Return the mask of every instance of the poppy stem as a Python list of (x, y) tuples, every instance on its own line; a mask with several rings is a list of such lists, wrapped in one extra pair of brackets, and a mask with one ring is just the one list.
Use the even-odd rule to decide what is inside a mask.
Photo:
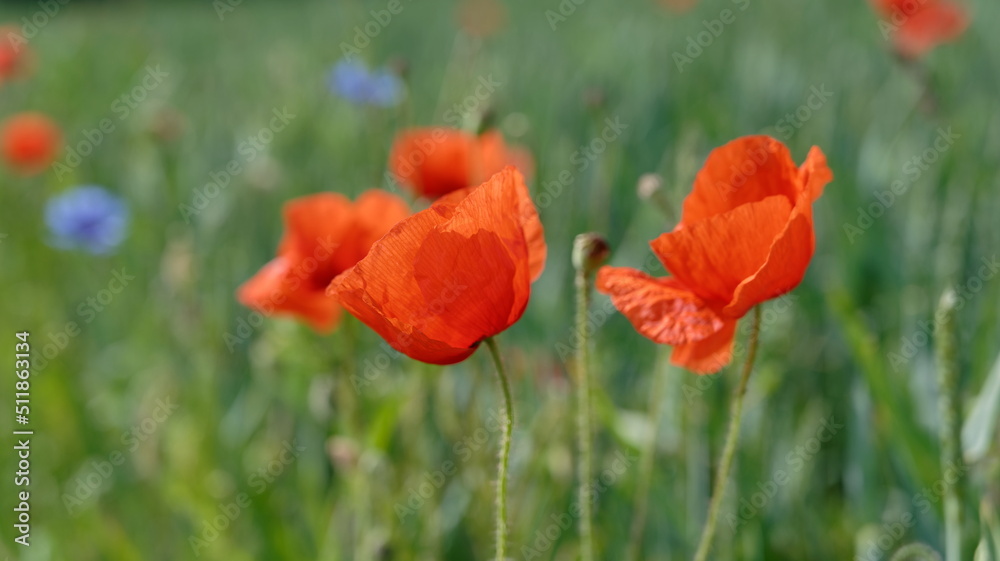
[(591, 484), (592, 472), (592, 443), (591, 382), (589, 372), (589, 328), (593, 328), (588, 317), (591, 300), (593, 275), (609, 254), (608, 244), (599, 234), (591, 232), (578, 235), (574, 241), (572, 260), (576, 273), (575, 281), (577, 296), (575, 335), (579, 338), (575, 359), (577, 410), (578, 468), (578, 501), (580, 510), (579, 523), (581, 561), (594, 561), (593, 529), (593, 488)]
[(705, 561), (708, 557), (729, 475), (740, 431), (743, 402), (758, 347), (761, 314), (759, 305), (754, 310), (754, 316), (748, 343), (748, 352), (741, 374), (738, 386), (733, 398), (731, 416), (721, 459), (714, 484), (706, 522), (694, 557), (695, 561)]
[(502, 425), (501, 445), (499, 456), (497, 489), (496, 532), (496, 561), (502, 561), (506, 560), (507, 518), (507, 484), (513, 423), (513, 404), (508, 377), (501, 358), (498, 347), (493, 337), (487, 337), (485, 341), (496, 367), (497, 375), (504, 399), (504, 414)]
[[(935, 331), (939, 392), (939, 408), (941, 419), (940, 437), (942, 477), (963, 465), (961, 445), (961, 424), (959, 387), (958, 354), (956, 335), (956, 294), (951, 290), (947, 290), (941, 297), (936, 315), (937, 322)], [(956, 483), (946, 486), (944, 500), (945, 536), (945, 553), (944, 557), (946, 561), (958, 561), (963, 558), (962, 482), (960, 477)]]
[(575, 369), (577, 376), (577, 386), (576, 393), (577, 401), (576, 422), (578, 446), (578, 500), (580, 507), (580, 515), (578, 523), (580, 538), (580, 561), (594, 561), (594, 552), (592, 522), (593, 516), (591, 477), (592, 479), (592, 451), (591, 440), (593, 432), (591, 424), (591, 386), (589, 372), (589, 340), (587, 326), (591, 295), (589, 274), (585, 268), (579, 268), (576, 277), (577, 303), (576, 326), (576, 334), (580, 339), (576, 351)]

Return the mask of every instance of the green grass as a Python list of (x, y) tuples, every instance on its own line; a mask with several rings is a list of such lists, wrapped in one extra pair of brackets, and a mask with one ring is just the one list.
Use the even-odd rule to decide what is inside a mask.
[[(272, 256), (281, 234), (280, 205), (293, 197), (329, 189), (353, 195), (384, 183), (385, 161), (394, 131), (405, 126), (445, 123), (447, 108), (473, 94), (481, 76), (501, 82), (489, 101), (511, 141), (527, 145), (538, 162), (532, 189), (541, 194), (567, 169), (573, 180), (541, 211), (550, 257), (523, 320), (499, 337), (513, 381), (517, 415), (509, 487), (512, 558), (525, 559), (522, 548), (552, 542), (533, 559), (574, 560), (578, 545), (575, 524), (559, 529), (575, 498), (573, 412), (569, 372), (559, 350), (572, 343), (573, 287), (569, 253), (575, 234), (596, 229), (608, 236), (615, 265), (639, 266), (650, 256), (646, 242), (674, 225), (634, 195), (640, 174), (658, 172), (676, 209), (709, 150), (745, 133), (781, 134), (782, 119), (806, 102), (814, 85), (834, 92), (786, 141), (799, 162), (813, 144), (823, 148), (837, 177), (815, 205), (818, 248), (805, 280), (783, 307), (769, 303), (724, 514), (735, 514), (783, 470), (790, 477), (735, 530), (722, 518), (712, 559), (838, 561), (860, 555), (884, 525), (911, 511), (916, 521), (891, 548), (918, 540), (943, 548), (942, 504), (914, 498), (941, 478), (933, 336), (899, 367), (891, 360), (920, 330), (946, 287), (976, 277), (981, 260), (1000, 253), (1000, 82), (1000, 38), (993, 29), (1000, 7), (987, 0), (969, 1), (974, 24), (959, 42), (938, 49), (924, 62), (938, 100), (936, 112), (920, 110), (921, 85), (892, 57), (865, 2), (755, 2), (704, 1), (690, 14), (675, 15), (647, 1), (585, 2), (553, 31), (545, 16), (558, 2), (512, 2), (505, 32), (480, 44), (456, 36), (452, 2), (403, 2), (404, 8), (361, 54), (373, 66), (401, 57), (409, 64), (409, 101), (399, 110), (365, 111), (329, 95), (324, 83), (327, 70), (381, 2), (242, 3), (220, 21), (210, 3), (69, 3), (30, 42), (38, 61), (33, 79), (0, 90), (0, 114), (40, 109), (59, 121), (73, 147), (105, 117), (116, 126), (72, 172), (26, 179), (0, 174), (0, 340), (13, 349), (15, 331), (28, 330), (37, 353), (75, 321), (81, 330), (32, 380), (32, 547), (13, 544), (14, 455), (4, 439), (0, 554), (24, 561), (195, 559), (190, 539), (243, 493), (249, 504), (200, 554), (200, 559), (492, 559), (493, 484), (499, 435), (488, 418), (501, 405), (485, 350), (454, 367), (431, 367), (386, 354), (378, 337), (353, 319), (325, 338), (290, 320), (269, 319), (243, 338), (237, 328), (252, 315), (235, 301), (234, 290)], [(656, 432), (641, 559), (690, 559), (702, 525), (738, 365), (707, 379), (667, 366), (667, 348), (656, 348), (616, 313), (595, 333), (595, 473), (623, 462), (628, 465), (598, 497), (594, 535), (600, 559), (622, 559), (639, 496), (644, 446)], [(119, 253), (102, 259), (48, 248), (42, 212), (46, 198), (79, 182), (105, 185), (129, 200), (134, 219)], [(985, 281), (958, 312), (961, 393), (968, 409), (1000, 350), (1000, 277)], [(961, 135), (853, 244), (844, 230), (896, 179), (909, 179), (903, 165), (932, 145), (941, 126)], [(739, 11), (734, 22), (680, 73), (672, 56), (726, 8)], [(189, 224), (179, 209), (234, 158), (248, 165)], [(996, 487), (983, 461), (965, 475), (967, 535), (977, 541), (979, 500)], [(283, 107), (296, 116), (263, 153), (245, 162), (237, 147)], [(78, 309), (123, 269), (136, 278), (88, 323)], [(169, 74), (125, 119), (113, 103), (140, 83), (150, 65)], [(573, 154), (601, 133), (607, 119), (618, 119), (628, 127), (581, 171)], [(182, 116), (182, 134), (166, 142), (150, 132), (165, 107)], [(813, 454), (805, 448), (830, 416), (845, 426)], [(95, 472), (100, 486), (71, 510), (63, 499)], [(303, 449), (272, 478), (259, 474), (292, 442)], [(356, 394), (351, 374), (389, 362)], [(14, 430), (11, 398), (4, 389), (0, 433)], [(0, 7), (0, 20), (17, 21), (37, 7)], [(122, 435), (146, 420), (150, 435), (138, 443)], [(178, 406), (156, 423), (157, 399)], [(104, 477), (100, 470), (117, 452), (123, 460)], [(245, 339), (229, 349), (226, 333)]]

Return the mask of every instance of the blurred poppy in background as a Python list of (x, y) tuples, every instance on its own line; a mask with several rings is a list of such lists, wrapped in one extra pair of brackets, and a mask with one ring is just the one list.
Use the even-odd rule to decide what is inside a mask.
[(0, 26), (0, 86), (9, 80), (23, 74), (27, 71), (30, 52), (27, 42), (15, 26)]
[(698, 373), (713, 373), (730, 362), (736, 322), (755, 305), (788, 292), (800, 283), (815, 249), (812, 206), (832, 177), (821, 149), (814, 147), (801, 167), (796, 167), (785, 144), (766, 136), (743, 137), (713, 151), (696, 178), (692, 193), (685, 200), (680, 224), (651, 242), (651, 248), (673, 277), (654, 278), (639, 270), (619, 267), (603, 267), (598, 273), (597, 286), (644, 336), (658, 343), (674, 345), (671, 362)]
[(430, 207), (401, 222), (373, 246), (368, 256), (333, 281), (329, 289), (349, 312), (381, 335), (390, 345), (413, 359), (434, 364), (450, 364), (462, 361), (475, 351), (480, 342), (507, 329), (521, 317), (529, 300), (531, 283), (541, 275), (547, 253), (542, 227), (521, 173), (509, 166), (478, 188), (459, 191), (440, 199)]
[(373, 244), (396, 224), (411, 213), (403, 199), (383, 191), (374, 189), (364, 192), (354, 203), (339, 193), (323, 193), (302, 197), (288, 202), (284, 208), (285, 233), (278, 249), (278, 255), (237, 290), (240, 303), (267, 314), (290, 314), (307, 322), (318, 332), (327, 332), (336, 327), (340, 316), (340, 307), (335, 299), (326, 294), (326, 289), (334, 277), (351, 267), (366, 255)]
[(41, 172), (53, 162), (60, 152), (62, 144), (62, 135), (59, 128), (45, 115), (32, 112), (15, 114), (0, 125), (0, 151), (6, 163), (15, 171), (24, 175), (31, 175)]
[(886, 19), (879, 24), (885, 38), (891, 37), (896, 51), (902, 56), (909, 59), (919, 58), (938, 45), (955, 40), (963, 34), (970, 23), (965, 8), (947, 0), (872, 0), (876, 9)]
[(485, 38), (496, 34), (506, 26), (508, 17), (505, 5), (499, 0), (461, 0), (456, 7), (456, 18), (461, 29), (470, 36), (478, 38)]
[(125, 236), (129, 220), (128, 208), (123, 200), (100, 186), (89, 185), (73, 188), (50, 199), (45, 207), (45, 221), (51, 237), (50, 245), (63, 249), (81, 249), (97, 255), (109, 254), (120, 245)]
[(390, 107), (398, 105), (405, 96), (405, 86), (402, 79), (390, 70), (385, 69), (371, 70), (361, 61), (344, 59), (338, 62), (331, 71), (328, 83), (332, 92), (355, 104), (362, 105), (371, 105), (381, 107)]
[(516, 166), (525, 177), (532, 177), (534, 164), (530, 153), (519, 147), (508, 147), (499, 131), (491, 130), (477, 136), (457, 129), (441, 128), (408, 129), (397, 136), (391, 149), (389, 167), (396, 179), (419, 196), (434, 199), (460, 189), (481, 184), (508, 165)]

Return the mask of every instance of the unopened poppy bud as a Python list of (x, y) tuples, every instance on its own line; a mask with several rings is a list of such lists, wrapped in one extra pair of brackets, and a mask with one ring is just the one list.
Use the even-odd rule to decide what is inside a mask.
[(641, 175), (637, 183), (637, 194), (640, 200), (647, 201), (651, 200), (662, 188), (662, 177), (654, 173), (648, 173)]
[(657, 208), (668, 221), (672, 222), (676, 221), (677, 217), (672, 205), (667, 194), (663, 188), (663, 179), (659, 174), (651, 173), (641, 175), (637, 183), (637, 197), (644, 202), (650, 203)]
[(575, 239), (572, 257), (574, 268), (579, 271), (581, 270), (588, 274), (594, 271), (598, 268), (606, 261), (610, 254), (610, 250), (609, 246), (603, 237), (599, 234), (591, 232), (578, 235)]

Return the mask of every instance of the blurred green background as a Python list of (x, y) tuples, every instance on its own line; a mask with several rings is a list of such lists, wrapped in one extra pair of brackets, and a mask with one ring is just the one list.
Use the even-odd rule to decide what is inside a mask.
[[(72, 171), (28, 178), (0, 174), (0, 336), (12, 357), (16, 331), (29, 330), (35, 351), (52, 344), (53, 358), (36, 362), (32, 379), (31, 547), (14, 545), (13, 436), (3, 437), (0, 555), (22, 560), (323, 559), (467, 560), (492, 558), (493, 484), (498, 436), (490, 417), (499, 404), (490, 363), (482, 351), (460, 366), (430, 367), (386, 352), (379, 338), (352, 318), (326, 338), (287, 318), (258, 321), (235, 301), (234, 290), (272, 256), (281, 234), (280, 205), (293, 197), (330, 189), (354, 195), (371, 186), (387, 187), (385, 164), (393, 133), (404, 126), (446, 124), (449, 108), (469, 101), (483, 77), (500, 83), (472, 112), (491, 109), (509, 141), (529, 147), (538, 162), (532, 189), (537, 195), (551, 255), (523, 320), (499, 338), (513, 375), (517, 415), (510, 486), (511, 549), (514, 559), (575, 559), (577, 522), (563, 529), (575, 497), (572, 382), (566, 353), (575, 343), (570, 245), (576, 233), (593, 230), (607, 234), (616, 266), (652, 264), (646, 243), (675, 222), (635, 194), (640, 175), (660, 174), (664, 198), (676, 212), (709, 150), (744, 134), (768, 133), (786, 142), (799, 162), (813, 144), (824, 149), (836, 178), (815, 205), (817, 252), (804, 283), (789, 296), (765, 307), (761, 350), (747, 399), (742, 437), (712, 559), (843, 560), (876, 552), (879, 560), (912, 540), (942, 547), (937, 395), (933, 337), (925, 327), (946, 287), (966, 286), (959, 317), (960, 389), (966, 413), (974, 407), (1000, 350), (1000, 277), (984, 278), (979, 269), (1000, 252), (1000, 5), (990, 0), (969, 0), (973, 25), (958, 42), (937, 49), (918, 66), (899, 64), (866, 2), (706, 0), (682, 15), (647, 1), (507, 1), (508, 21), (496, 35), (476, 40), (458, 29), (455, 2), (402, 1), (402, 8), (360, 52), (370, 66), (406, 65), (408, 98), (398, 109), (365, 109), (329, 94), (328, 69), (387, 2), (240, 3), (220, 15), (211, 2), (66, 4), (29, 41), (36, 55), (34, 76), (0, 89), (0, 117), (24, 110), (44, 111), (60, 123), (72, 148), (106, 117), (116, 125)], [(596, 474), (608, 469), (596, 510), (596, 537), (601, 559), (689, 559), (701, 528), (736, 380), (735, 367), (705, 379), (668, 366), (669, 351), (642, 338), (597, 295), (595, 299)], [(49, 248), (42, 213), (47, 198), (76, 184), (102, 184), (127, 199), (133, 216), (128, 238), (115, 255), (99, 257)], [(961, 470), (969, 551), (1000, 502), (997, 440), (989, 411), (973, 430), (991, 443)], [(180, 209), (234, 158), (246, 168), (189, 220)], [(238, 151), (241, 143), (267, 126), (275, 109), (295, 115), (252, 159)], [(679, 69), (678, 55), (727, 8), (736, 19)], [(81, 306), (107, 289), (116, 271), (135, 277), (95, 314), (81, 314)], [(960, 135), (917, 173), (905, 166), (933, 146), (941, 128)], [(601, 134), (608, 118), (627, 127), (592, 158), (582, 150)], [(11, 435), (14, 376), (3, 380), (0, 432)], [(0, 20), (15, 23), (42, 10), (38, 3), (3, 4)], [(876, 197), (899, 178), (909, 187), (878, 213)], [(133, 100), (150, 67), (166, 76)], [(828, 94), (809, 108), (813, 87)]]

